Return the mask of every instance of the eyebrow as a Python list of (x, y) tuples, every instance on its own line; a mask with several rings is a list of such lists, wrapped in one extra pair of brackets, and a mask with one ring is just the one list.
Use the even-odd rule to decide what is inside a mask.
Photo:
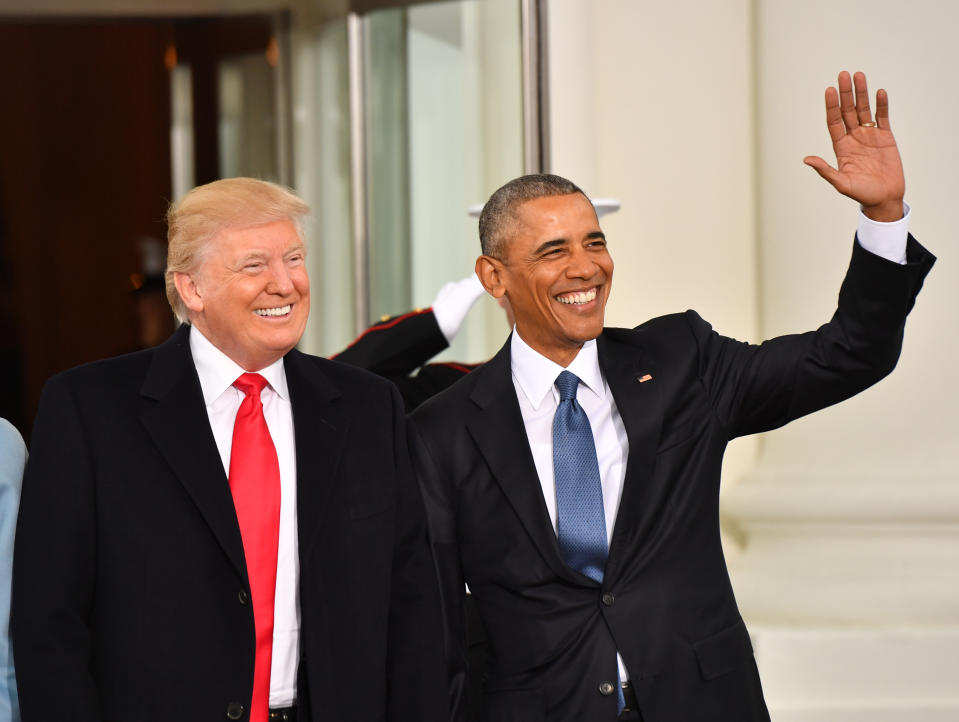
[[(238, 263), (243, 264), (253, 260), (262, 260), (267, 259), (271, 254), (267, 251), (259, 249), (255, 249), (246, 253), (238, 259)], [(296, 242), (282, 251), (282, 256), (285, 257), (298, 252), (305, 253), (306, 247), (303, 242)]]
[(264, 260), (269, 255), (262, 251), (251, 251), (239, 257), (237, 260), (237, 265), (244, 265), (249, 262), (252, 261)]
[[(534, 254), (538, 254), (556, 247), (561, 247), (567, 243), (566, 239), (561, 238), (547, 241), (541, 244), (534, 252)], [(605, 234), (601, 231), (597, 230), (586, 235), (586, 239), (601, 239), (605, 240)]]

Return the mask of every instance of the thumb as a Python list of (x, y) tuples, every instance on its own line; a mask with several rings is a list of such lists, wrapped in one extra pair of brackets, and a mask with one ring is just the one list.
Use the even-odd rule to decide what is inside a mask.
[(806, 156), (802, 162), (811, 167), (824, 179), (832, 185), (838, 190), (842, 182), (840, 173), (823, 159), (817, 156)]

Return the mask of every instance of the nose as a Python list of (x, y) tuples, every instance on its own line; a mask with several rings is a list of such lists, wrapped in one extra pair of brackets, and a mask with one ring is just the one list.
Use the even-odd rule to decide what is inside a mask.
[(278, 295), (288, 295), (294, 291), (294, 284), (290, 272), (285, 263), (281, 261), (271, 264), (271, 279), (267, 286), (267, 292)]
[(597, 269), (597, 265), (587, 250), (580, 247), (574, 247), (570, 255), (569, 262), (566, 272), (568, 278), (588, 279), (593, 277)]

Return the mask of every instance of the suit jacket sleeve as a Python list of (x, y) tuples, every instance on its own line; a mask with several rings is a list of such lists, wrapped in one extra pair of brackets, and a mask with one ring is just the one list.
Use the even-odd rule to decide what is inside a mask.
[(449, 346), (431, 310), (412, 312), (383, 321), (370, 327), (349, 346), (333, 358), (337, 361), (363, 368), (391, 381), (400, 391), (407, 412), (411, 412), (425, 401), (446, 388), (470, 371), (471, 367), (458, 364), (428, 364), (429, 360)]
[(16, 661), (20, 703), (24, 720), (54, 719), (60, 714), (55, 701), (69, 701), (73, 720), (94, 722), (101, 719), (96, 685), (91, 673), (93, 662), (91, 619), (96, 577), (95, 499), (92, 464), (84, 442), (84, 429), (76, 401), (62, 375), (51, 380), (43, 392), (34, 428), (31, 453), (25, 471), (14, 555), (11, 629)]
[(431, 310), (414, 311), (382, 321), (369, 327), (345, 349), (333, 357), (337, 361), (360, 367), (387, 378), (404, 377), (412, 373), (449, 345), (442, 333)]
[(474, 701), (468, 699), (468, 666), (465, 583), (459, 558), (456, 524), (455, 497), (452, 480), (439, 473), (427, 448), (413, 427), (410, 434), (413, 460), (428, 512), (430, 541), (439, 582), (443, 621), (446, 669), (449, 679), (450, 708), (453, 720), (465, 720), (468, 710), (476, 708)]
[(389, 721), (402, 722), (414, 719), (424, 722), (441, 722), (450, 719), (443, 688), (446, 676), (442, 655), (442, 637), (440, 629), (440, 606), (437, 591), (435, 571), (429, 546), (424, 505), (410, 459), (408, 438), (409, 428), (398, 393), (393, 390), (395, 459), (398, 486), (389, 625), (388, 669), (389, 691)]
[(776, 337), (757, 346), (722, 337), (692, 311), (686, 316), (700, 349), (700, 377), (719, 419), (727, 426), (729, 438), (776, 428), (792, 420), (850, 397), (886, 376), (895, 367), (901, 350), (906, 318), (935, 258), (910, 235), (907, 246), (907, 264), (900, 265), (870, 253), (855, 243), (849, 268), (840, 290), (837, 309), (830, 321), (813, 332)]

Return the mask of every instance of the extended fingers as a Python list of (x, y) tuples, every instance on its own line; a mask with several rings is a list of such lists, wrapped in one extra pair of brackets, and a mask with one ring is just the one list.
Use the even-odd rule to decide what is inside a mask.
[(838, 77), (838, 84), (840, 104), (840, 108), (842, 119), (848, 132), (859, 126), (859, 119), (857, 113), (851, 78), (847, 71), (842, 71)]
[(884, 89), (877, 90), (876, 101), (876, 121), (879, 127), (887, 130), (891, 130), (890, 120), (889, 119), (888, 96)]
[(846, 132), (840, 108), (840, 101), (839, 96), (835, 88), (828, 87), (825, 92), (825, 99), (827, 128), (833, 142), (837, 142), (844, 136)]
[(855, 101), (857, 120), (860, 125), (873, 122), (870, 109), (868, 91), (865, 75), (861, 72), (856, 72), (853, 79), (855, 88)]

